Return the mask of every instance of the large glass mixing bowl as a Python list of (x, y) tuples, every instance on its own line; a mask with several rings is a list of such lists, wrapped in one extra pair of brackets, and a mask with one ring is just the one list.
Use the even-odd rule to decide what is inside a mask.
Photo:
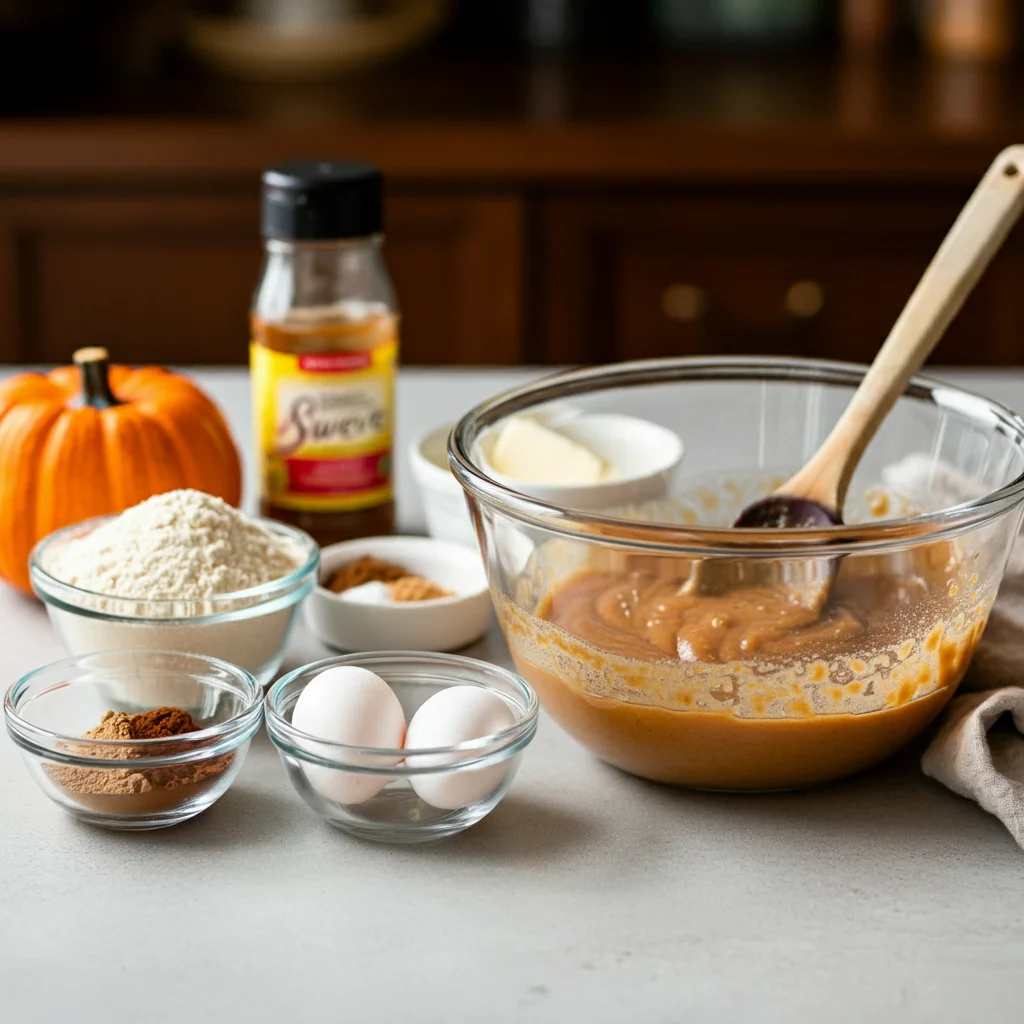
[[(837, 779), (878, 763), (924, 729), (953, 695), (980, 639), (1020, 522), (1024, 495), (1024, 419), (991, 401), (922, 377), (912, 381), (868, 448), (855, 474), (843, 512), (846, 525), (825, 530), (731, 530), (728, 525), (742, 506), (778, 486), (816, 450), (845, 407), (865, 368), (824, 361), (740, 358), (680, 358), (629, 363), (568, 372), (505, 393), (476, 407), (460, 421), (450, 439), (450, 465), (468, 495), (500, 623), (518, 668), (562, 727), (603, 760), (642, 777), (697, 788), (736, 790), (791, 788)], [(485, 469), (479, 440), (509, 415), (552, 415), (615, 412), (644, 417), (679, 434), (684, 456), (668, 494), (588, 512), (544, 503), (495, 480)]]

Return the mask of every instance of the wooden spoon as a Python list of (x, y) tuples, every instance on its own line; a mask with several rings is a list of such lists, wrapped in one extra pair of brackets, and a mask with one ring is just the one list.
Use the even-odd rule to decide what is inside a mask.
[(960, 213), (925, 272), (840, 419), (812, 458), (775, 493), (746, 507), (733, 523), (733, 527), (762, 528), (825, 527), (842, 523), (841, 512), (850, 481), (864, 451), (912, 377), (933, 350), (1024, 209), (1024, 145), (1014, 145), (999, 154)]
[[(937, 344), (1024, 209), (1024, 145), (1014, 145), (999, 154), (967, 202), (936, 253), (840, 419), (812, 458), (775, 493), (744, 508), (732, 525), (737, 528), (823, 528), (842, 524), (841, 512), (851, 479), (863, 452), (908, 383)], [(791, 588), (800, 603), (820, 608), (827, 598), (838, 560), (824, 557), (799, 566), (728, 558), (699, 559), (693, 563), (686, 591), (719, 593), (740, 584), (761, 583), (766, 576)]]

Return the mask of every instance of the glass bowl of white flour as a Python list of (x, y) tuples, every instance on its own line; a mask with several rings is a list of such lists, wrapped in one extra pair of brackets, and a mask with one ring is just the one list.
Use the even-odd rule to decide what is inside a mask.
[(79, 655), (111, 650), (179, 651), (219, 658), (249, 671), (263, 684), (269, 682), (280, 667), (302, 602), (316, 582), (320, 549), (308, 534), (276, 522), (249, 517), (215, 497), (195, 491), (181, 489), (151, 498), (119, 515), (89, 520), (53, 533), (38, 544), (29, 559), (33, 589), (46, 606), (52, 623), (68, 653)]

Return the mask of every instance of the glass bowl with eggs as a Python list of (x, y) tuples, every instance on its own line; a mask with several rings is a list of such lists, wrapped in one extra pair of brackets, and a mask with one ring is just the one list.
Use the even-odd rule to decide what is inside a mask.
[[(544, 707), (566, 731), (600, 758), (635, 775), (682, 786), (734, 791), (788, 789), (842, 778), (883, 760), (925, 729), (950, 699), (974, 655), (1019, 528), (1024, 497), (1024, 419), (997, 403), (924, 377), (913, 379), (866, 450), (852, 479), (840, 525), (813, 529), (732, 528), (741, 509), (781, 487), (816, 451), (849, 402), (866, 368), (817, 360), (723, 357), (650, 360), (570, 371), (504, 393), (470, 410), (448, 441), (452, 470), (466, 491), (483, 552), (498, 618), (519, 672), (537, 689)], [(686, 447), (664, 495), (621, 491), (611, 500), (597, 500), (600, 474), (583, 494), (554, 495), (550, 487), (496, 473), (488, 454), (514, 417), (535, 419), (569, 402), (580, 417), (641, 416), (678, 436)], [(519, 458), (526, 479), (535, 460), (527, 450)]]
[(508, 792), (524, 751), (536, 732), (539, 705), (534, 691), (520, 677), (499, 667), (462, 656), (422, 652), (386, 652), (329, 658), (296, 670), (276, 682), (266, 696), (266, 727), (295, 789), (311, 809), (335, 827), (359, 838), (394, 843), (421, 843), (450, 837), (481, 821)]

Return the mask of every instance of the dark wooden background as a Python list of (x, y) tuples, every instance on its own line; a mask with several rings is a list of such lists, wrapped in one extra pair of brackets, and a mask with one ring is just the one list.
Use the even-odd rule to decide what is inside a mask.
[[(290, 157), (354, 157), (377, 162), (388, 175), (387, 252), (403, 311), (403, 359), (410, 363), (498, 364), (586, 362), (669, 354), (724, 352), (797, 353), (868, 361), (978, 177), (1001, 146), (1024, 139), (1021, 79), (1013, 67), (959, 66), (901, 59), (887, 63), (799, 58), (674, 59), (563, 64), (421, 60), (324, 87), (249, 86), (199, 78), (170, 90), (137, 87), (0, 120), (0, 362), (62, 362), (81, 344), (106, 344), (120, 360), (220, 364), (246, 361), (248, 303), (259, 271), (258, 180), (262, 167)], [(1024, 364), (1024, 235), (1016, 231), (932, 360), (949, 364)]]

